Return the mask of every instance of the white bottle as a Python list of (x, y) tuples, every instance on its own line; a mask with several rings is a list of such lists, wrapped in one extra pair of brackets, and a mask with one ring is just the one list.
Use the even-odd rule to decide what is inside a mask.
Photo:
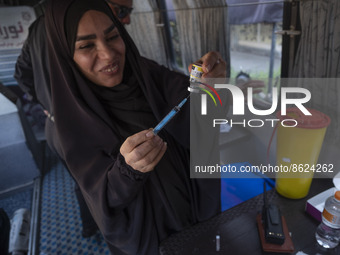
[(15, 211), (13, 217), (11, 221), (10, 240), (9, 245), (9, 252), (13, 255), (27, 254), (29, 244), (30, 224), (30, 211), (26, 209), (22, 208)]
[(316, 234), (315, 234), (318, 244), (325, 248), (332, 248), (336, 247), (339, 243), (340, 239), (340, 191), (336, 191), (335, 195), (330, 197), (326, 200), (324, 209), (322, 215), (322, 220), (321, 224), (317, 227)]

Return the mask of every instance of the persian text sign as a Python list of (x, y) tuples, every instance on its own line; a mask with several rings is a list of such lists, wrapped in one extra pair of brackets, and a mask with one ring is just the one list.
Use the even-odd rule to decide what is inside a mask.
[(20, 49), (22, 46), (28, 35), (28, 30), (30, 25), (36, 18), (34, 10), (32, 7), (24, 6), (17, 7), (1, 7), (0, 10), (0, 50), (15, 49)]

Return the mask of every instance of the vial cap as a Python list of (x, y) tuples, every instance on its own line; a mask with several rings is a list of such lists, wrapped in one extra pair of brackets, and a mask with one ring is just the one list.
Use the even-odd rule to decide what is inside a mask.
[(340, 201), (340, 191), (336, 191), (334, 196), (336, 200)]

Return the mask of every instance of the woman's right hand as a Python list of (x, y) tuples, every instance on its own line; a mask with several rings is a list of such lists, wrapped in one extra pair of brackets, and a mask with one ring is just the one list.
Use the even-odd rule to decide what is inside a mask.
[(164, 154), (167, 147), (165, 142), (158, 136), (153, 134), (152, 128), (148, 130), (145, 130), (135, 134), (127, 138), (122, 145), (120, 149), (120, 153), (124, 156), (126, 163), (136, 170), (145, 173), (153, 170), (156, 165), (160, 160)]

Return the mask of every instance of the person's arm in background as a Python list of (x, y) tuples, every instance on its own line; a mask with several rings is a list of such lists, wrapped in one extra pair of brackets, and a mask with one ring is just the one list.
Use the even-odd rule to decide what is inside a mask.
[(31, 57), (30, 52), (31, 35), (32, 27), (36, 23), (33, 23), (30, 28), (30, 32), (28, 37), (25, 42), (22, 48), (21, 53), (18, 58), (16, 63), (14, 77), (17, 81), (20, 88), (25, 92), (28, 97), (28, 100), (36, 102), (38, 102), (37, 99), (34, 87), (34, 77)]
[[(26, 95), (32, 105), (38, 105), (44, 109), (44, 111), (52, 113), (51, 104), (50, 79), (49, 75), (46, 37), (44, 16), (39, 16), (31, 25), (29, 29), (29, 34), (22, 48), (21, 53), (16, 62), (14, 77), (17, 81), (20, 88)], [(49, 113), (45, 113), (46, 117), (50, 115)]]

